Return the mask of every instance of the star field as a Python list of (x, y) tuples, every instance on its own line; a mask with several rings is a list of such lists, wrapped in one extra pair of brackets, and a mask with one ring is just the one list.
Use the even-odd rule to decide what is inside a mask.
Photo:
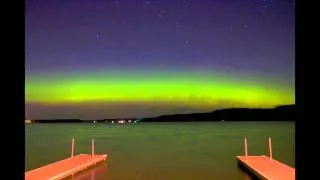
[(45, 0), (26, 0), (26, 67), (26, 117), (31, 118), (99, 118), (133, 116), (150, 116), (168, 113), (197, 112), (230, 107), (270, 107), (278, 105), (294, 103), (294, 72), (295, 65), (294, 52), (294, 1), (260, 0), (227, 1), (223, 0), (160, 0), (111, 0), (103, 1), (97, 0), (57, 1)]

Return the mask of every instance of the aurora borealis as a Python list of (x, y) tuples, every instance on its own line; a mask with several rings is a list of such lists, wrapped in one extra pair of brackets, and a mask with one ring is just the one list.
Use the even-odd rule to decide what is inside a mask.
[(160, 114), (210, 111), (217, 108), (240, 107), (271, 107), (279, 105), (295, 103), (294, 76), (294, 8), (291, 1), (244, 1), (241, 5), (236, 1), (159, 1), (84, 1), (34, 1), (27, 1), (26, 20), (26, 84), (25, 88), (26, 110), (26, 118), (79, 118), (83, 119), (98, 118), (155, 116)]

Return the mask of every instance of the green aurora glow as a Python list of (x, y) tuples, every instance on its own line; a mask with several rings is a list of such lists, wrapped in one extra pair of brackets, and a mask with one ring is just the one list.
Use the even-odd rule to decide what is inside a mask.
[(157, 103), (161, 102), (183, 104), (200, 107), (213, 107), (224, 102), (231, 102), (232, 106), (263, 107), (270, 107), (283, 104), (294, 104), (295, 98), (294, 93), (294, 85), (287, 83), (273, 81), (265, 79), (261, 79), (247, 78), (250, 76), (228, 75), (221, 73), (209, 74), (211, 73), (196, 72), (192, 74), (181, 72), (146, 72), (142, 73), (128, 72), (110, 72), (106, 73), (101, 71), (94, 73), (73, 73), (66, 74), (41, 76), (34, 75), (26, 77), (26, 82), (25, 97), (27, 103), (52, 104), (74, 104), (85, 103), (140, 102)]

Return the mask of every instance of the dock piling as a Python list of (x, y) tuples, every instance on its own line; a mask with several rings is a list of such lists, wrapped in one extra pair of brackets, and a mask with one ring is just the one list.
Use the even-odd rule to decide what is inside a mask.
[(269, 156), (271, 160), (272, 158), (272, 144), (270, 136), (268, 140), (269, 142)]
[(92, 139), (92, 158), (94, 158), (94, 139)]
[(247, 160), (248, 153), (247, 146), (247, 139), (245, 136), (244, 140), (244, 144), (245, 154), (245, 159)]
[(71, 158), (73, 158), (74, 154), (74, 138), (72, 138), (72, 145), (71, 154)]

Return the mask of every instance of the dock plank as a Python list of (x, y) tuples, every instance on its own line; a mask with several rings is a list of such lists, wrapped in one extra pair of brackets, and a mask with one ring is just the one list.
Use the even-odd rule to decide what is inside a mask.
[(293, 168), (274, 159), (272, 159), (264, 155), (260, 156), (247, 156), (247, 160), (246, 161), (246, 156), (238, 156), (236, 157), (239, 163), (243, 165), (247, 168), (253, 173), (257, 175), (258, 177), (262, 179), (273, 180), (294, 180), (295, 178), (295, 168)]
[(107, 159), (107, 155), (106, 154), (100, 155), (94, 155), (93, 159), (90, 154), (80, 154), (79, 155), (72, 157), (59, 161), (53, 163), (27, 172), (25, 174), (25, 180), (57, 180), (62, 179), (85, 169)]

